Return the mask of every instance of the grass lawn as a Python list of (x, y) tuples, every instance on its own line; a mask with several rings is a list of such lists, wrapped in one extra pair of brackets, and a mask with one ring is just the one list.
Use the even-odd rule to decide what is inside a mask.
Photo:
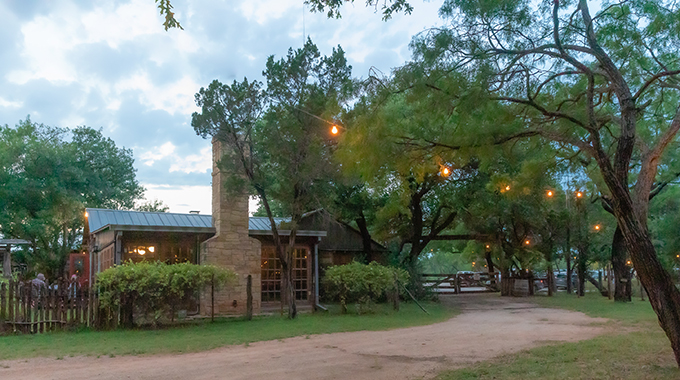
[(306, 335), (365, 330), (381, 330), (429, 324), (446, 320), (452, 317), (455, 312), (439, 304), (429, 303), (424, 305), (430, 314), (425, 314), (414, 303), (402, 303), (400, 312), (394, 312), (389, 305), (377, 305), (372, 314), (358, 315), (354, 314), (340, 315), (337, 307), (332, 307), (329, 313), (302, 314), (294, 321), (281, 316), (257, 317), (250, 321), (239, 319), (227, 319), (210, 323), (156, 330), (132, 330), (64, 332), (30, 335), (17, 335), (0, 337), (0, 360), (5, 360), (32, 357), (56, 357), (84, 355), (128, 355), (197, 352), (228, 345), (247, 344), (251, 342), (280, 339)]
[(532, 300), (545, 307), (559, 308), (583, 312), (589, 316), (609, 318), (613, 320), (607, 324), (613, 331), (597, 338), (580, 342), (549, 345), (503, 356), (496, 359), (479, 363), (470, 367), (441, 373), (437, 380), (486, 379), (629, 379), (680, 379), (680, 375), (668, 340), (658, 324), (656, 316), (648, 302), (634, 299), (632, 303), (624, 304), (615, 303), (595, 293), (590, 293), (580, 299), (575, 296), (560, 293), (555, 297), (536, 297)]

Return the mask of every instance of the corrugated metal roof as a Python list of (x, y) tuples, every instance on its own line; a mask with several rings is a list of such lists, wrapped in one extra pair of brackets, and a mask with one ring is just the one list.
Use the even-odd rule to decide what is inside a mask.
[(115, 210), (87, 208), (90, 232), (95, 232), (107, 226), (111, 225), (122, 226), (155, 227), (159, 230), (169, 230), (187, 228), (210, 229), (214, 232), (211, 215), (189, 214), (166, 213), (158, 212), (146, 212), (123, 210)]
[[(159, 231), (170, 231), (182, 229), (188, 229), (200, 231), (210, 230), (209, 232), (215, 232), (211, 215), (150, 212), (88, 208), (87, 210), (90, 231), (94, 233), (110, 225), (118, 226), (147, 228)], [(269, 219), (266, 217), (249, 217), (249, 230), (254, 231), (271, 231)], [(274, 218), (278, 226), (283, 222), (289, 222), (292, 218)]]
[[(249, 217), (249, 230), (270, 231), (271, 229), (271, 225), (268, 217)], [(274, 220), (278, 227), (282, 222), (290, 222), (291, 218), (275, 217)]]

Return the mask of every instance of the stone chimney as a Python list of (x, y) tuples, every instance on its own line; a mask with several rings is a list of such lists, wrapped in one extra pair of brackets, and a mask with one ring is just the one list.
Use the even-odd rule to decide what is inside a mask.
[[(244, 315), (246, 311), (246, 303), (247, 295), (246, 290), (247, 276), (252, 274), (253, 314), (259, 314), (261, 297), (261, 245), (258, 240), (248, 236), (249, 215), (248, 210), (249, 201), (247, 191), (236, 194), (225, 189), (227, 174), (220, 171), (218, 163), (224, 154), (224, 148), (221, 142), (213, 137), (212, 202), (212, 217), (216, 232), (215, 236), (203, 243), (201, 249), (201, 264), (211, 264), (232, 269), (237, 275), (238, 280), (215, 293), (215, 315), (233, 314)], [(201, 299), (201, 314), (206, 315), (211, 315), (211, 298), (208, 291)]]

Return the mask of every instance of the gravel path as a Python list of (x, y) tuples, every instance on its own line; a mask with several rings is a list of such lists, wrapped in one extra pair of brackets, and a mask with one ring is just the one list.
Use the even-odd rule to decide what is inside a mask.
[(66, 379), (70, 380), (143, 379), (250, 379), (282, 378), (287, 379), (323, 379), (390, 380), (431, 378), (443, 369), (463, 366), (503, 354), (517, 351), (554, 341), (576, 341), (591, 338), (605, 332), (605, 328), (593, 323), (606, 321), (588, 317), (581, 313), (537, 307), (527, 299), (500, 298), (495, 294), (443, 296), (442, 303), (462, 307), (463, 313), (445, 322), (424, 326), (383, 331), (337, 333), (252, 343), (248, 346), (231, 346), (200, 353), (172, 355), (101, 357), (65, 357), (62, 361), (51, 358), (41, 358), (0, 362), (0, 379)]

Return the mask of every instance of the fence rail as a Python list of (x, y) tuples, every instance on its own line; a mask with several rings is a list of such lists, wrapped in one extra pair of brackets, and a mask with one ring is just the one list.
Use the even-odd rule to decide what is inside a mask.
[(458, 294), (464, 292), (476, 292), (497, 291), (497, 285), (499, 282), (498, 272), (491, 276), (488, 272), (460, 272), (453, 274), (423, 274), (423, 281), (426, 287), (437, 293), (451, 293)]
[(94, 327), (98, 321), (98, 303), (94, 292), (90, 289), (76, 286), (64, 281), (58, 281), (50, 285), (30, 282), (12, 281), (0, 284), (0, 333), (37, 333), (82, 327)]

